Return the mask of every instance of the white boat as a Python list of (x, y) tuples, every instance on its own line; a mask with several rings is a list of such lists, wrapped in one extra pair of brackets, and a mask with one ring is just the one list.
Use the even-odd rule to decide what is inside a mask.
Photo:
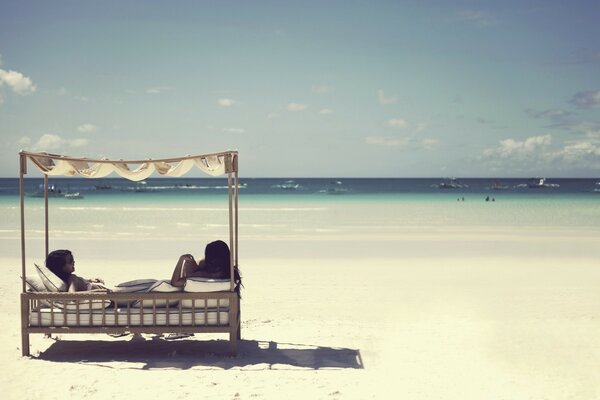
[(466, 188), (470, 187), (466, 184), (461, 183), (455, 178), (449, 178), (448, 180), (440, 182), (440, 183), (436, 185), (431, 185), (440, 189), (459, 189)]
[(284, 182), (285, 183), (275, 185), (272, 187), (278, 188), (284, 190), (296, 190), (300, 188), (300, 185), (293, 180), (288, 180)]
[(67, 199), (72, 200), (77, 200), (82, 199), (85, 197), (79, 193), (81, 192), (74, 192), (72, 193), (67, 193), (63, 196)]
[(528, 189), (529, 188), (535, 189), (544, 188), (557, 188), (561, 185), (557, 184), (546, 183), (546, 179), (544, 178), (531, 178), (527, 184)]
[(332, 195), (346, 194), (349, 190), (347, 188), (343, 187), (343, 183), (340, 181), (331, 181), (326, 189), (325, 189), (320, 192), (323, 192), (327, 194)]
[(592, 191), (593, 193), (600, 194), (600, 182), (596, 182), (595, 186), (596, 186)]
[[(52, 184), (51, 184), (49, 185), (48, 186), (48, 197), (64, 197), (64, 194), (61, 189)], [(40, 184), (37, 191), (32, 193), (28, 193), (27, 196), (30, 197), (34, 197), (41, 198), (45, 197), (44, 188), (44, 184)]]

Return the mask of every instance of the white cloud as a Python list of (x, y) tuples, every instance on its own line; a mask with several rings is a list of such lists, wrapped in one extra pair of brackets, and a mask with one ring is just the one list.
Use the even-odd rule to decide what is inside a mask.
[(321, 95), (333, 93), (336, 89), (332, 86), (326, 85), (313, 85), (311, 89), (312, 92), (317, 94), (321, 94)]
[(234, 105), (236, 102), (235, 100), (227, 98), (219, 98), (217, 102), (219, 106), (225, 107), (229, 107)]
[(268, 120), (269, 119), (274, 119), (279, 117), (279, 114), (274, 112), (272, 112), (267, 115)]
[(245, 129), (241, 128), (223, 128), (222, 131), (228, 133), (240, 134), (245, 132)]
[(63, 87), (62, 87), (58, 89), (57, 92), (58, 95), (63, 96), (67, 93), (66, 89)]
[(378, 100), (380, 105), (385, 105), (394, 104), (398, 102), (396, 95), (386, 95), (384, 91), (380, 88), (377, 92)]
[(439, 143), (439, 141), (435, 139), (427, 138), (423, 139), (422, 139), (420, 143), (421, 147), (426, 150), (433, 150)]
[(64, 141), (60, 136), (52, 134), (43, 134), (40, 138), (36, 144), (34, 145), (34, 149), (39, 150), (53, 150), (57, 149), (63, 145)]
[(319, 114), (320, 114), (324, 115), (333, 113), (333, 110), (326, 108), (319, 110)]
[(365, 140), (367, 144), (375, 145), (388, 146), (398, 146), (403, 147), (409, 144), (410, 138), (406, 137), (397, 138), (397, 137), (373, 136), (367, 136)]
[[(65, 139), (55, 134), (43, 134), (31, 147), (33, 151), (50, 151), (63, 150), (67, 148), (73, 148), (86, 146), (89, 142), (89, 140), (84, 138)], [(18, 143), (21, 146), (31, 146), (32, 140), (28, 137), (22, 137)]]
[(98, 129), (97, 128), (95, 125), (88, 123), (84, 123), (86, 124), (79, 125), (77, 128), (78, 131), (82, 133), (89, 133), (94, 132)]
[(407, 127), (408, 125), (407, 121), (401, 118), (394, 118), (387, 121), (386, 120), (386, 125), (390, 127), (399, 128), (401, 128), (402, 129)]
[(0, 69), (0, 86), (6, 84), (10, 88), (16, 93), (20, 95), (26, 95), (35, 92), (36, 87), (32, 82), (30, 78), (25, 76), (19, 72), (10, 70), (8, 71)]
[(75, 96), (75, 99), (82, 102), (87, 102), (89, 100), (88, 97), (84, 96)]
[(478, 160), (495, 171), (502, 171), (506, 173), (521, 173), (526, 172), (530, 175), (537, 173), (544, 175), (561, 171), (571, 171), (575, 169), (591, 171), (600, 171), (600, 132), (587, 132), (583, 138), (565, 141), (557, 147), (551, 149), (552, 141), (551, 135), (533, 136), (522, 141), (507, 139), (500, 141), (498, 145), (484, 150)]
[(600, 108), (600, 90), (592, 90), (588, 91), (584, 91), (576, 93), (572, 98), (570, 102), (579, 108)]
[(31, 140), (29, 137), (25, 136), (23, 137), (21, 137), (17, 143), (21, 148), (29, 146), (31, 144)]
[(419, 139), (413, 135), (411, 136), (394, 137), (386, 136), (375, 135), (371, 136), (367, 136), (365, 140), (366, 144), (390, 147), (407, 148), (422, 150), (432, 150), (440, 143), (435, 139), (427, 138)]
[(86, 146), (89, 142), (89, 140), (84, 138), (78, 138), (74, 139), (67, 141), (68, 146), (73, 147), (81, 147)]
[(159, 88), (150, 88), (146, 90), (147, 95), (148, 94), (159, 94), (161, 93), (161, 89)]
[(496, 157), (503, 158), (518, 157), (534, 155), (538, 154), (541, 149), (551, 144), (552, 140), (551, 135), (547, 135), (530, 137), (522, 141), (518, 141), (511, 138), (501, 140), (498, 145), (484, 150), (482, 155), (487, 158), (492, 158)]
[(288, 111), (292, 111), (294, 112), (301, 111), (305, 110), (308, 106), (304, 104), (295, 103), (291, 103), (286, 107)]
[(456, 13), (454, 17), (455, 20), (469, 23), (481, 28), (490, 26), (495, 25), (498, 23), (497, 19), (487, 12), (481, 11), (468, 10), (464, 10)]

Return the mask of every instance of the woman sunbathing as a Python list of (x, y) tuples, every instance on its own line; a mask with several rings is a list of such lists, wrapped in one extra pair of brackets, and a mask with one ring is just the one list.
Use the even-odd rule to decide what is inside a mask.
[(104, 285), (104, 280), (96, 278), (92, 279), (85, 279), (73, 274), (75, 268), (74, 266), (75, 262), (71, 251), (67, 250), (56, 250), (47, 255), (45, 264), (47, 268), (63, 281), (67, 284), (68, 292), (86, 291), (103, 292), (111, 291), (106, 287)]
[[(224, 242), (219, 240), (210, 243), (206, 246), (204, 258), (196, 262), (191, 254), (185, 254), (180, 257), (173, 272), (171, 282), (172, 286), (183, 287), (188, 277), (200, 277), (218, 279), (229, 279), (231, 275), (230, 251), (228, 245)], [(238, 288), (241, 283), (241, 279), (236, 265), (234, 269), (234, 280)]]

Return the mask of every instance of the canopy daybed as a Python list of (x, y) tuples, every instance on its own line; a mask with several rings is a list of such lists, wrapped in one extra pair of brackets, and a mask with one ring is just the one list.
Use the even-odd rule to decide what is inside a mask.
[[(183, 333), (229, 333), (230, 353), (236, 354), (238, 341), (241, 337), (240, 304), (234, 281), (234, 269), (238, 264), (238, 151), (233, 151), (165, 159), (127, 160), (88, 159), (45, 153), (21, 151), (19, 155), (20, 167), (20, 208), (21, 230), (22, 280), (21, 307), (22, 347), (23, 357), (30, 354), (29, 334), (36, 333)], [(27, 279), (24, 193), (24, 177), (27, 173), (28, 159), (44, 174), (45, 232), (45, 255), (49, 253), (48, 222), (48, 176), (78, 176), (89, 178), (103, 178), (114, 172), (124, 178), (135, 181), (141, 181), (155, 172), (163, 176), (176, 177), (182, 176), (195, 167), (212, 176), (227, 175), (229, 212), (229, 246), (231, 250), (231, 277), (228, 281), (208, 280), (188, 281), (182, 292), (171, 289), (159, 290), (161, 286), (171, 286), (166, 282), (158, 282), (150, 287), (158, 290), (136, 290), (109, 293), (87, 292), (70, 293), (54, 289), (51, 279), (45, 281), (41, 273), (44, 288), (35, 290)]]

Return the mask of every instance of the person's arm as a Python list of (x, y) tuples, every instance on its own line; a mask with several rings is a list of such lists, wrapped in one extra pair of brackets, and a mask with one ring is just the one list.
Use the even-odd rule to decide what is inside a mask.
[(171, 285), (178, 287), (182, 287), (185, 285), (186, 277), (198, 267), (195, 262), (193, 256), (186, 254), (180, 257), (175, 267), (171, 280)]
[(87, 289), (87, 285), (84, 280), (76, 275), (72, 274), (71, 274), (68, 279), (68, 292), (73, 292), (84, 291)]

